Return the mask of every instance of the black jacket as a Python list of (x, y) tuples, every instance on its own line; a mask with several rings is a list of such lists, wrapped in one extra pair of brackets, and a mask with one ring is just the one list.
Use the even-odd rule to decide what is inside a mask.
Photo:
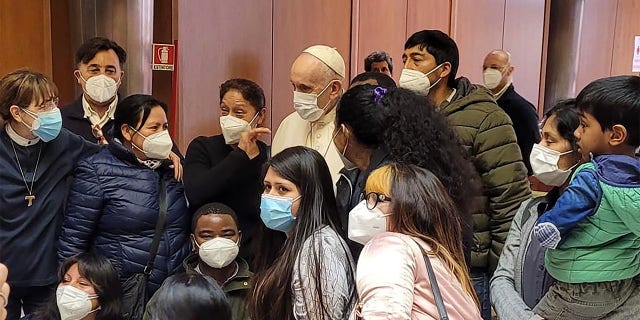
[(497, 101), (497, 103), (511, 119), (513, 123), (513, 127), (517, 138), (517, 143), (520, 149), (524, 163), (528, 171), (528, 175), (533, 175), (529, 159), (533, 144), (540, 142), (540, 131), (538, 125), (538, 118), (535, 107), (516, 92), (512, 84)]
[[(82, 95), (72, 103), (64, 106), (60, 109), (63, 123), (63, 127), (76, 134), (81, 136), (86, 140), (97, 143), (98, 139), (93, 135), (91, 123), (88, 118), (84, 118), (84, 110), (82, 104)], [(113, 139), (113, 132), (114, 120), (109, 119), (102, 128), (103, 133), (109, 141)]]

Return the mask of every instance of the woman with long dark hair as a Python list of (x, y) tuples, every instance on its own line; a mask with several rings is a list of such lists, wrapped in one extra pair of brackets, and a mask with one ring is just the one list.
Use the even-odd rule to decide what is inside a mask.
[[(444, 316), (437, 306), (440, 298), (449, 319), (480, 319), (479, 309), (467, 269), (464, 263), (460, 218), (455, 204), (438, 178), (428, 170), (413, 165), (390, 163), (375, 170), (370, 174), (365, 187), (365, 198), (349, 214), (349, 238), (365, 245), (358, 262), (357, 285), (360, 301), (352, 318), (375, 319), (439, 319)], [(436, 282), (431, 281), (426, 260), (433, 266)], [(440, 297), (434, 290), (436, 283), (439, 287)]]
[(65, 260), (59, 270), (59, 283), (55, 292), (48, 303), (34, 313), (22, 319), (25, 320), (66, 320), (70, 319), (85, 320), (114, 320), (121, 319), (120, 305), (121, 289), (117, 272), (109, 260), (103, 256), (93, 253), (81, 253)]
[(254, 289), (250, 302), (251, 319), (346, 319), (355, 301), (354, 272), (352, 257), (345, 242), (340, 220), (337, 213), (329, 169), (321, 154), (314, 150), (304, 147), (292, 147), (282, 151), (271, 159), (264, 180), (264, 191), (261, 202), (261, 218), (268, 228), (285, 233), (287, 237), (283, 248), (271, 248), (264, 245), (261, 251), (277, 250), (276, 259), (271, 266), (263, 270), (259, 270), (254, 279)]

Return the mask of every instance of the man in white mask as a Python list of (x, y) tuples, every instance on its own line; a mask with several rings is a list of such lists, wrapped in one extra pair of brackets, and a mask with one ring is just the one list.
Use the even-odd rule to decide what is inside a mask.
[(520, 204), (531, 196), (526, 168), (523, 162), (511, 121), (505, 112), (497, 106), (491, 92), (484, 87), (472, 84), (466, 77), (455, 78), (459, 63), (459, 52), (456, 44), (449, 36), (438, 30), (423, 30), (413, 34), (405, 43), (403, 57), (404, 68), (399, 81), (399, 86), (428, 96), (440, 110), (448, 118), (463, 146), (468, 150), (470, 158), (481, 179), (483, 193), (477, 200), (477, 209), (472, 212), (473, 216), (474, 245), (471, 252), (471, 262), (470, 271), (475, 290), (481, 303), (481, 311), (484, 319), (491, 319), (488, 281), (496, 266), (513, 218)]
[(538, 119), (536, 108), (528, 101), (516, 92), (512, 83), (512, 76), (514, 68), (511, 62), (511, 55), (507, 51), (501, 50), (494, 50), (485, 57), (483, 65), (483, 78), (485, 86), (490, 90), (499, 105), (512, 120), (521, 154), (529, 175), (533, 175), (529, 158), (533, 145), (540, 141), (540, 130), (538, 126)]
[(334, 130), (335, 108), (336, 104), (343, 92), (343, 81), (345, 77), (345, 63), (339, 52), (334, 48), (323, 45), (314, 45), (304, 50), (294, 61), (290, 73), (290, 80), (294, 88), (293, 101), (295, 111), (286, 117), (281, 123), (274, 137), (272, 145), (272, 154), (274, 155), (289, 147), (298, 146), (305, 146), (315, 149), (325, 158), (331, 173), (334, 184), (338, 181), (339, 173), (343, 166), (339, 154), (332, 141), (332, 137)]
[(75, 102), (61, 108), (64, 127), (90, 141), (104, 144), (112, 137), (113, 125), (113, 118), (118, 100), (117, 91), (124, 76), (123, 67), (127, 57), (126, 51), (114, 41), (101, 37), (95, 37), (82, 44), (75, 54), (76, 68), (73, 72), (78, 84), (82, 87), (83, 93)]

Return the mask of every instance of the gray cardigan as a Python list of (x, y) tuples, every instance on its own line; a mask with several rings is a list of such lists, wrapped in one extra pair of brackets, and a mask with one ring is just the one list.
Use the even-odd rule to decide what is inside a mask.
[[(531, 239), (532, 230), (538, 217), (538, 208), (539, 204), (549, 202), (545, 197), (537, 197), (523, 202), (517, 212), (512, 222), (509, 233), (496, 270), (491, 280), (490, 287), (490, 295), (491, 301), (497, 314), (501, 320), (543, 319), (532, 311), (525, 303), (523, 299), (522, 282), (522, 277), (523, 263), (525, 259), (525, 255)], [(524, 215), (526, 221), (522, 221)], [(525, 215), (525, 210), (528, 211)]]

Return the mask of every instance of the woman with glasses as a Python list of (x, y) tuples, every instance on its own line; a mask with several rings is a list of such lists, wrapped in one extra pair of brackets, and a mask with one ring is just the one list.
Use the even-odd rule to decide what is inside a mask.
[(428, 170), (412, 165), (390, 163), (372, 171), (367, 180), (364, 199), (349, 214), (349, 239), (365, 245), (358, 262), (356, 279), (359, 301), (350, 319), (441, 319), (446, 315), (451, 319), (480, 319), (480, 313), (467, 269), (464, 263), (460, 218), (455, 204), (438, 178)]
[[(182, 262), (189, 252), (190, 217), (182, 183), (174, 178), (171, 163), (167, 158), (173, 144), (168, 132), (167, 104), (148, 95), (136, 94), (119, 101), (113, 122), (116, 129), (113, 140), (100, 152), (81, 161), (75, 171), (58, 246), (60, 261), (80, 252), (98, 252), (111, 260), (117, 270), (122, 283), (134, 275), (150, 271), (146, 287), (149, 297), (158, 289), (166, 277), (182, 269)], [(157, 251), (150, 270), (145, 267), (149, 262), (156, 232), (160, 235)]]
[(264, 191), (262, 195), (260, 216), (267, 228), (286, 234), (286, 240), (283, 247), (270, 247), (268, 243), (261, 243), (260, 251), (276, 251), (276, 257), (270, 267), (258, 271), (254, 278), (253, 291), (249, 304), (251, 319), (274, 320), (301, 319), (347, 319), (355, 301), (354, 272), (353, 262), (343, 235), (340, 220), (337, 214), (330, 171), (320, 152), (304, 147), (292, 147), (282, 151), (271, 159), (264, 180)]
[(202, 136), (193, 140), (188, 147), (185, 160), (185, 191), (192, 211), (208, 203), (215, 202), (225, 203), (237, 212), (239, 219), (239, 228), (243, 230), (242, 242), (240, 255), (251, 261), (250, 250), (256, 229), (260, 225), (259, 216), (260, 193), (262, 189), (261, 176), (262, 167), (267, 160), (267, 146), (257, 139), (260, 135), (270, 133), (269, 128), (260, 128), (265, 119), (266, 106), (263, 90), (254, 82), (244, 79), (232, 79), (223, 83), (220, 88), (219, 118), (222, 134), (209, 137)]
[(7, 280), (11, 285), (11, 291), (6, 300), (0, 299), (0, 303), (6, 302), (7, 319), (14, 320), (20, 317), (21, 309), (27, 314), (32, 313), (36, 307), (47, 300), (57, 281), (56, 272), (58, 268), (55, 245), (63, 212), (63, 208), (68, 187), (66, 181), (79, 160), (98, 151), (99, 147), (62, 128), (56, 85), (42, 73), (19, 69), (0, 78), (0, 115), (5, 122), (0, 128), (0, 260), (10, 271)]

